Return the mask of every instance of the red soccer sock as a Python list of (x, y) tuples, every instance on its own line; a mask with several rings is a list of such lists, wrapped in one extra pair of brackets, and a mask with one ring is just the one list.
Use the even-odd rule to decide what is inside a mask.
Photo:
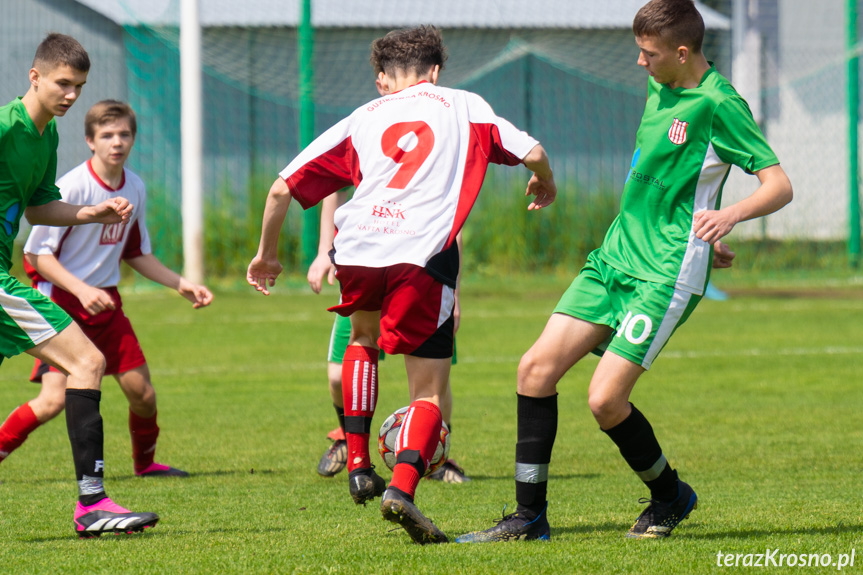
[(376, 405), (378, 382), (377, 373), (379, 352), (377, 349), (354, 345), (349, 345), (345, 351), (342, 367), (342, 389), (344, 404), (345, 428), (348, 450), (347, 468), (349, 472), (355, 469), (371, 467), (369, 448), (370, 428)]
[(390, 486), (397, 488), (413, 498), (418, 484), (425, 470), (430, 463), (440, 440), (440, 432), (442, 419), (439, 407), (429, 401), (414, 401), (410, 406), (403, 423), (397, 442), (397, 463), (394, 468)]
[(134, 463), (134, 468), (136, 472), (143, 471), (153, 463), (155, 454), (157, 439), (159, 435), (160, 429), (157, 424), (157, 413), (148, 418), (139, 416), (129, 409), (129, 427), (132, 445), (132, 455)]
[(27, 438), (31, 432), (41, 425), (29, 404), (25, 403), (14, 410), (0, 427), (0, 462), (4, 459), (22, 444)]

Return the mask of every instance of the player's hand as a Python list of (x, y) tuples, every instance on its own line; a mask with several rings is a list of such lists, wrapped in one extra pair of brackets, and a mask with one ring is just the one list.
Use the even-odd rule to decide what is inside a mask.
[(319, 294), (322, 288), (323, 277), (326, 276), (329, 285), (334, 285), (335, 277), (335, 268), (330, 259), (328, 254), (321, 253), (316, 256), (309, 268), (307, 275), (307, 280), (313, 292)]
[(693, 220), (693, 230), (698, 238), (710, 244), (714, 243), (726, 236), (738, 222), (728, 210), (704, 210), (694, 214)]
[(91, 207), (93, 211), (92, 222), (97, 223), (111, 224), (116, 223), (126, 223), (131, 216), (134, 206), (130, 203), (128, 199), (118, 196), (104, 201)]
[(458, 330), (460, 326), (460, 305), (459, 288), (456, 288), (454, 295), (454, 307), (453, 311), (454, 325), (453, 333), (455, 334)]
[(554, 202), (557, 193), (557, 189), (553, 177), (547, 179), (540, 179), (535, 172), (529, 181), (525, 195), (528, 196), (533, 195), (534, 199), (528, 207), (528, 210), (537, 210), (547, 206)]
[(716, 241), (714, 247), (712, 267), (717, 269), (724, 268), (728, 268), (732, 267), (732, 262), (736, 255), (728, 246), (720, 241)]
[(85, 285), (75, 294), (84, 309), (92, 316), (94, 316), (103, 311), (116, 309), (116, 305), (109, 293), (104, 290), (87, 285)]
[(181, 277), (177, 292), (193, 304), (193, 308), (197, 309), (208, 306), (213, 301), (213, 294), (205, 286), (192, 283)]
[(269, 295), (269, 288), (274, 285), (276, 279), (283, 269), (280, 263), (275, 259), (266, 260), (259, 256), (256, 256), (250, 263), (247, 270), (247, 282), (265, 295)]

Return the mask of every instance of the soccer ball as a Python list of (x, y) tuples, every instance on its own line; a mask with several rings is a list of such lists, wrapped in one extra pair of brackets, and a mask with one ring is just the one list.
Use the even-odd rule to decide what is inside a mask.
[[(392, 470), (396, 463), (396, 442), (409, 407), (404, 407), (397, 410), (388, 417), (381, 426), (378, 441), (378, 450), (385, 464)], [(426, 476), (438, 469), (447, 460), (450, 444), (450, 434), (446, 423), (442, 422), (440, 433), (440, 440), (431, 461), (425, 472)]]

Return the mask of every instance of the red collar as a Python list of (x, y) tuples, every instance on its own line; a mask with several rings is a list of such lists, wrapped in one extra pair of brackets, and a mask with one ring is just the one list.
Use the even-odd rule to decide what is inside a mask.
[(100, 186), (107, 190), (111, 192), (115, 192), (123, 188), (125, 184), (125, 168), (123, 171), (122, 178), (119, 187), (115, 189), (113, 188), (103, 181), (93, 168), (92, 163), (92, 158), (87, 161), (87, 166), (90, 173)]

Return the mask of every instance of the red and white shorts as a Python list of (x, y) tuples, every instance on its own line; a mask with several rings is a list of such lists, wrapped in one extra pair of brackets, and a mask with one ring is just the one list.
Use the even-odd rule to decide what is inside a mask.
[[(109, 293), (114, 301), (116, 309), (103, 311), (93, 317), (84, 309), (77, 297), (53, 285), (49, 294), (52, 300), (72, 317), (86, 335), (104, 355), (106, 360), (105, 375), (120, 374), (144, 365), (146, 361), (142, 350), (129, 320), (122, 309), (122, 300), (116, 287), (102, 288)], [(40, 383), (42, 376), (49, 371), (60, 373), (57, 369), (37, 359), (30, 377), (31, 382)]]
[(357, 266), (337, 266), (336, 276), (341, 284), (341, 300), (339, 304), (328, 309), (344, 316), (349, 316), (356, 311), (381, 311), (379, 346), (388, 354), (404, 354), (430, 358), (450, 358), (453, 353), (454, 319), (454, 290), (435, 280), (424, 268), (411, 264), (398, 264), (390, 267), (376, 268)]

